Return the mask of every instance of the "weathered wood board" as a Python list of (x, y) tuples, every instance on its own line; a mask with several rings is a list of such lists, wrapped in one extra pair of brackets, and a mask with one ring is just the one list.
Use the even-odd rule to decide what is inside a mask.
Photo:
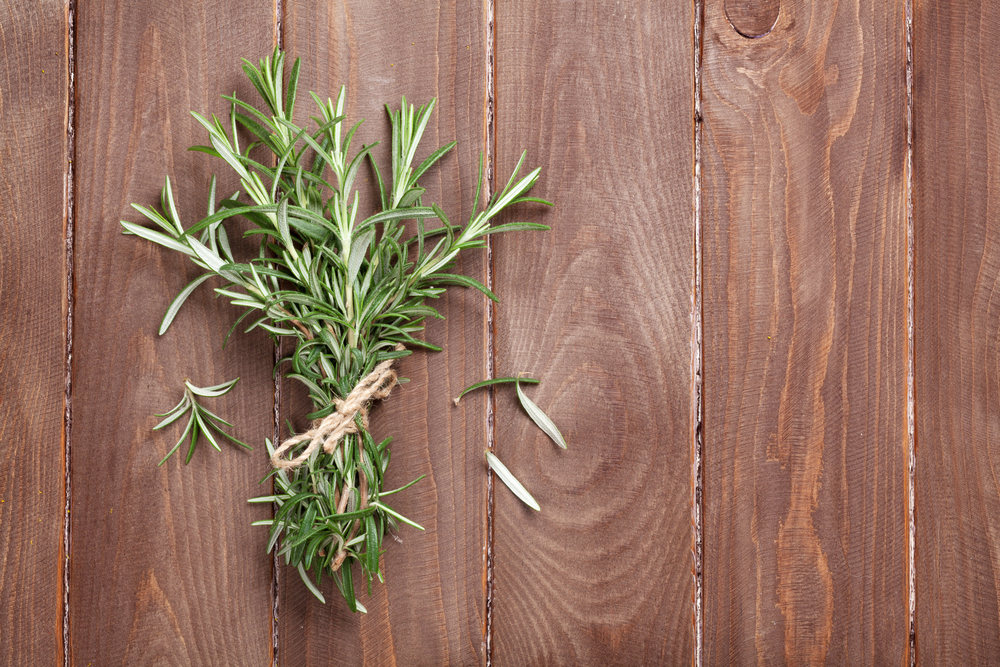
[[(244, 97), (252, 90), (234, 64), (245, 52), (266, 53), (273, 45), (273, 9), (269, 3), (127, 2), (77, 5), (75, 296), (71, 481), (73, 489), (70, 612), (70, 648), (74, 664), (270, 664), (271, 560), (265, 553), (267, 531), (250, 528), (251, 520), (268, 517), (268, 507), (246, 505), (247, 498), (262, 494), (256, 482), (268, 472), (262, 442), (272, 431), (271, 343), (260, 334), (236, 340), (223, 352), (222, 340), (239, 311), (204, 287), (190, 298), (167, 333), (157, 337), (160, 319), (174, 295), (199, 274), (183, 257), (123, 233), (118, 220), (142, 220), (129, 204), (157, 205), (165, 174), (170, 176), (182, 220), (189, 225), (204, 216), (211, 173), (220, 173), (219, 192), (233, 193), (239, 184), (207, 156), (186, 149), (204, 142), (204, 132), (189, 114), (191, 109), (225, 115), (229, 106), (219, 95), (236, 90)], [(242, 377), (235, 390), (210, 405), (239, 427), (239, 437), (258, 446), (252, 454), (235, 448), (218, 453), (203, 442), (187, 467), (182, 452), (157, 468), (181, 432), (175, 428), (153, 433), (157, 412), (166, 412), (182, 397), (184, 377), (203, 387)]]
[(720, 0), (705, 1), (703, 87), (704, 466), (704, 664), (908, 665), (907, 376), (907, 246), (905, 25), (903, 2), (783, 2), (773, 30), (752, 40), (732, 28)]
[(562, 427), (569, 449), (561, 451), (526, 417), (509, 388), (497, 392), (496, 453), (535, 496), (542, 509), (537, 515), (496, 482), (493, 662), (498, 665), (584, 664), (687, 665), (694, 651), (691, 503), (691, 388), (692, 295), (694, 271), (692, 189), (694, 108), (692, 19), (690, 3), (514, 2), (497, 6), (496, 185), (502, 189), (524, 148), (527, 168), (543, 167), (537, 195), (556, 202), (551, 211), (528, 207), (506, 219), (540, 220), (552, 226), (551, 232), (502, 236), (494, 240), (496, 308), (496, 372), (499, 377), (525, 372), (543, 382), (525, 392)]
[(63, 663), (65, 477), (66, 315), (67, 255), (66, 251), (68, 147), (68, 69), (66, 16), (57, 2), (18, 3), (0, 2), (0, 142), (0, 366), (0, 600), (0, 664), (10, 666)]
[(914, 28), (914, 262), (916, 442), (916, 656), (922, 665), (992, 665), (1000, 654), (1000, 566), (1000, 488), (994, 471), (1000, 463), (1000, 406), (997, 399), (1000, 388), (1000, 317), (993, 303), (1000, 275), (1000, 74), (995, 65), (996, 44), (1000, 34), (1000, 8), (993, 2), (916, 1)]
[[(49, 0), (0, 5), (0, 436), (0, 665), (498, 665), (992, 664), (1000, 652), (997, 430), (1000, 426), (1000, 319), (991, 301), (1000, 270), (996, 44), (1000, 10), (984, 0), (698, 0), (690, 2), (338, 3)], [(270, 512), (245, 500), (267, 491), (263, 442), (288, 420), (301, 429), (310, 406), (299, 388), (272, 380), (273, 345), (259, 332), (221, 343), (238, 310), (201, 287), (164, 337), (155, 333), (168, 302), (198, 271), (182, 258), (121, 232), (120, 219), (141, 220), (129, 203), (154, 204), (169, 173), (185, 222), (202, 217), (215, 160), (186, 149), (205, 140), (189, 110), (227, 115), (223, 92), (256, 99), (238, 64), (270, 53), (276, 43), (303, 59), (299, 119), (309, 114), (308, 89), (332, 98), (346, 84), (350, 119), (366, 118), (354, 145), (380, 140), (376, 158), (388, 157), (386, 103), (438, 101), (423, 153), (454, 139), (459, 145), (424, 181), (433, 200), (458, 221), (469, 218), (481, 152), (500, 189), (525, 148), (526, 168), (543, 167), (536, 193), (557, 206), (524, 205), (504, 219), (551, 223), (553, 230), (500, 236), (487, 251), (466, 254), (457, 270), (490, 284), (501, 300), (495, 307), (474, 290), (450, 290), (425, 335), (441, 353), (418, 352), (397, 364), (409, 380), (371, 414), (376, 436), (395, 436), (388, 485), (428, 476), (393, 502), (427, 531), (403, 528), (385, 542), (385, 582), (360, 597), (370, 613), (351, 616), (329, 584), (324, 606), (265, 551), (267, 530), (249, 525)], [(186, 467), (180, 454), (157, 468), (180, 431), (152, 432), (156, 417), (180, 398), (182, 377), (210, 385), (238, 376), (237, 389), (212, 404), (257, 451), (199, 449)], [(520, 371), (542, 380), (526, 393), (562, 427), (570, 448), (560, 451), (526, 418), (509, 386), (451, 401), (467, 384)], [(489, 445), (536, 496), (543, 511), (528, 510), (486, 472), (482, 453)], [(912, 64), (907, 62), (907, 16), (912, 17)], [(222, 175), (220, 193), (239, 187)]]

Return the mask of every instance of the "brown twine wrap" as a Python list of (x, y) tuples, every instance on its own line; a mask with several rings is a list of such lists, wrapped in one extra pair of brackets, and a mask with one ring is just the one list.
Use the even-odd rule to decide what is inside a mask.
[[(368, 429), (368, 421), (367, 404), (371, 401), (387, 398), (397, 382), (397, 375), (391, 368), (394, 359), (387, 359), (376, 366), (373, 371), (358, 383), (345, 399), (333, 399), (336, 409), (310, 430), (285, 440), (271, 457), (271, 463), (276, 468), (288, 469), (297, 467), (307, 460), (314, 451), (321, 445), (326, 453), (332, 454), (340, 441), (345, 435), (359, 432), (354, 417), (360, 413), (363, 428)], [(310, 442), (303, 452), (290, 460), (282, 458), (283, 454), (305, 440)], [(401, 343), (394, 348), (398, 351), (405, 349)]]

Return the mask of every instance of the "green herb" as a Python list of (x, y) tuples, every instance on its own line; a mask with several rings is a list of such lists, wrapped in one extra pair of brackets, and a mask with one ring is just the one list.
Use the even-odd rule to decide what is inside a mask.
[(504, 377), (485, 380), (472, 385), (464, 389), (454, 400), (455, 405), (457, 406), (461, 398), (468, 393), (474, 390), (481, 388), (498, 384), (522, 382), (527, 383), (538, 384), (540, 381), (536, 379), (521, 377)]
[(534, 510), (540, 511), (539, 505), (530, 494), (498, 458), (491, 452), (487, 450), (486, 457), (489, 467), (495, 471), (498, 476), (505, 484), (517, 497)]
[(520, 384), (538, 384), (539, 380), (526, 377), (520, 372), (517, 376), (488, 379), (472, 385), (463, 390), (454, 400), (456, 406), (464, 395), (474, 390), (493, 385), (509, 383), (515, 383), (518, 399), (522, 406), (534, 422), (561, 448), (566, 449), (567, 445), (561, 433), (552, 420), (526, 396), (520, 388)]
[[(352, 392), (384, 362), (410, 354), (404, 347), (439, 348), (418, 338), (427, 317), (441, 317), (425, 300), (441, 296), (449, 285), (474, 287), (493, 300), (497, 297), (477, 280), (448, 272), (461, 251), (485, 246), (485, 236), (499, 232), (549, 229), (544, 225), (523, 221), (491, 226), (491, 220), (507, 207), (526, 202), (549, 203), (526, 195), (538, 178), (539, 168), (519, 178), (524, 154), (505, 186), (479, 206), (483, 187), (482, 158), (473, 214), (465, 226), (452, 222), (438, 205), (423, 203), (424, 189), (417, 180), (456, 144), (446, 144), (415, 165), (418, 146), (434, 108), (434, 100), (416, 109), (404, 99), (400, 110), (388, 109), (391, 126), (391, 164), (384, 176), (370, 156), (371, 144), (351, 154), (351, 142), (361, 122), (346, 126), (344, 88), (335, 101), (310, 94), (318, 109), (312, 130), (293, 122), (299, 66), (297, 59), (286, 77), (283, 54), (276, 50), (256, 66), (244, 60), (244, 71), (265, 102), (265, 112), (231, 95), (230, 125), (194, 114), (207, 131), (210, 145), (193, 148), (223, 160), (239, 177), (241, 190), (217, 202), (213, 176), (206, 217), (188, 226), (180, 220), (169, 178), (162, 192), (161, 211), (134, 205), (156, 228), (123, 221), (124, 230), (184, 254), (207, 272), (182, 291), (169, 307), (160, 331), (166, 331), (185, 299), (203, 280), (216, 275), (225, 282), (214, 290), (245, 311), (233, 327), (244, 321), (276, 338), (287, 337), (295, 341), (295, 350), (280, 362), (286, 376), (304, 384), (316, 408), (307, 418), (321, 421), (350, 400)], [(279, 505), (271, 525), (270, 551), (281, 537), (280, 553), (298, 569), (308, 588), (319, 597), (318, 585), (324, 572), (330, 573), (353, 612), (358, 609), (351, 569), (359, 566), (368, 582), (382, 576), (378, 561), (385, 533), (399, 522), (413, 524), (383, 502), (382, 479), (390, 459), (389, 438), (376, 444), (368, 432), (363, 410), (348, 413), (350, 431), (312, 451), (302, 465), (275, 470), (275, 494), (258, 500)], [(245, 234), (260, 239), (256, 257), (235, 258), (224, 223), (237, 216), (248, 220), (252, 227)], [(362, 219), (354, 183), (367, 160), (379, 189), (379, 212)], [(267, 148), (274, 156), (272, 166), (250, 157), (253, 147)], [(237, 124), (254, 136), (253, 143), (240, 146)], [(294, 445), (298, 450), (314, 446), (303, 441)], [(281, 449), (267, 443), (272, 456)], [(282, 458), (280, 466), (294, 465)]]
[(253, 449), (221, 429), (220, 425), (232, 428), (232, 424), (211, 412), (198, 403), (197, 397), (213, 398), (227, 394), (239, 380), (239, 377), (231, 381), (217, 385), (203, 388), (194, 386), (186, 378), (184, 382), (185, 390), (181, 401), (167, 413), (154, 415), (158, 417), (166, 417), (152, 430), (161, 430), (190, 411), (189, 420), (177, 443), (157, 465), (161, 465), (177, 451), (185, 439), (189, 439), (190, 445), (185, 464), (190, 461), (201, 435), (205, 436), (216, 450), (221, 451), (220, 446), (212, 434), (213, 430), (235, 443), (247, 449)]
[(561, 448), (566, 449), (567, 445), (561, 433), (552, 420), (527, 397), (521, 389), (520, 384), (526, 381), (519, 376), (515, 380), (515, 384), (518, 397), (521, 404), (534, 422), (544, 432)]
[[(499, 384), (514, 383), (516, 388), (519, 401), (533, 421), (558, 445), (565, 450), (567, 446), (564, 439), (552, 420), (527, 397), (520, 388), (520, 383), (538, 384), (539, 380), (526, 377), (520, 372), (517, 376), (496, 378), (485, 380), (472, 385), (463, 390), (454, 400), (456, 406), (464, 395), (476, 389)], [(515, 495), (533, 509), (540, 511), (538, 504), (530, 494), (495, 454), (487, 450), (486, 459), (489, 466)]]

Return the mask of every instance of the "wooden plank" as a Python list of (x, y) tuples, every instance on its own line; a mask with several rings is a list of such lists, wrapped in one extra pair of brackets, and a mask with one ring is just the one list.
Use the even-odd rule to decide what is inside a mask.
[[(199, 272), (181, 256), (121, 233), (119, 219), (140, 220), (129, 203), (157, 204), (164, 176), (170, 174), (182, 218), (188, 225), (204, 215), (211, 173), (220, 173), (219, 194), (235, 192), (239, 184), (219, 162), (186, 147), (205, 142), (205, 132), (188, 114), (192, 109), (226, 116), (230, 107), (218, 95), (236, 90), (244, 98), (252, 91), (239, 68), (239, 56), (267, 54), (273, 46), (274, 14), (271, 2), (213, 3), (185, 0), (77, 3), (78, 71), (76, 298), (72, 478), (71, 652), (75, 664), (271, 664), (271, 558), (265, 553), (267, 532), (249, 526), (252, 520), (268, 517), (268, 507), (246, 505), (246, 498), (262, 494), (257, 482), (269, 470), (262, 444), (273, 424), (272, 346), (265, 337), (236, 334), (225, 352), (222, 339), (240, 311), (202, 288), (185, 305), (170, 331), (157, 338), (160, 319), (171, 298)], [(204, 442), (188, 467), (178, 455), (158, 469), (156, 465), (178, 438), (179, 426), (152, 434), (157, 417), (180, 398), (184, 376), (203, 386), (238, 377), (243, 379), (233, 392), (208, 404), (237, 425), (238, 435), (257, 447), (251, 454), (235, 448), (216, 453)]]
[(704, 628), (705, 664), (908, 665), (907, 408), (907, 304), (906, 109), (904, 2), (784, 0), (775, 28), (761, 39), (744, 39), (726, 20), (721, 0), (705, 4), (703, 88), (704, 378)]
[(915, 479), (916, 509), (916, 652), (919, 664), (994, 665), (1000, 652), (1000, 538), (1000, 488), (994, 472), (1000, 461), (1000, 405), (997, 400), (1000, 319), (993, 303), (1000, 277), (1000, 88), (1000, 75), (995, 66), (996, 43), (1000, 35), (1000, 5), (983, 1), (915, 2), (914, 41), (914, 178), (913, 191), (915, 288), (915, 378), (917, 451)]
[(526, 416), (509, 389), (496, 392), (496, 453), (540, 502), (540, 514), (525, 507), (497, 480), (495, 494), (494, 664), (688, 665), (692, 662), (694, 643), (692, 598), (691, 373), (693, 246), (692, 186), (693, 72), (692, 3), (593, 1), (583, 5), (562, 0), (550, 3), (510, 2), (497, 7), (497, 185), (501, 188), (524, 148), (528, 149), (527, 165), (543, 167), (536, 195), (555, 201), (554, 210), (526, 206), (511, 218), (551, 223), (551, 232), (509, 235), (495, 239), (495, 289), (501, 298), (496, 317), (497, 376), (528, 372), (542, 383), (525, 391), (561, 427), (569, 449), (558, 450)]
[(0, 232), (0, 440), (0, 595), (0, 664), (10, 666), (62, 663), (63, 588), (64, 468), (64, 407), (66, 360), (66, 249), (67, 98), (68, 94), (67, 24), (62, 2), (30, 3), (0, 2), (0, 99), (0, 210), (4, 211)]
[[(480, 454), (486, 443), (485, 397), (470, 395), (456, 408), (451, 400), (462, 388), (486, 377), (486, 303), (478, 292), (454, 288), (435, 305), (447, 319), (430, 322), (425, 339), (445, 348), (441, 353), (417, 352), (397, 364), (401, 376), (411, 379), (372, 412), (372, 430), (376, 437), (394, 436), (392, 461), (385, 480), (388, 487), (401, 485), (424, 473), (427, 478), (395, 498), (394, 508), (425, 527), (426, 532), (404, 527), (386, 541), (383, 565), (387, 581), (360, 598), (370, 613), (353, 616), (332, 584), (326, 584), (327, 605), (320, 604), (305, 590), (296, 571), (284, 568), (281, 581), (279, 659), (282, 665), (480, 664), (483, 660), (485, 501), (485, 475)], [(385, 176), (389, 157), (389, 122), (383, 105), (398, 107), (402, 95), (419, 106), (436, 96), (438, 102), (417, 160), (442, 144), (456, 139), (460, 145), (422, 180), (428, 191), (423, 201), (439, 203), (454, 221), (469, 218), (484, 130), (485, 33), (481, 2), (406, 3), (393, 8), (389, 18), (384, 7), (368, 2), (354, 1), (335, 6), (324, 3), (287, 3), (284, 21), (284, 44), (291, 57), (302, 57), (301, 87), (335, 98), (341, 84), (348, 87), (348, 120), (367, 119), (354, 141), (354, 147), (380, 139), (375, 155)], [(303, 427), (302, 416), (312, 409), (296, 387), (284, 387), (283, 392), (291, 398), (284, 415)], [(457, 271), (485, 281), (485, 253), (473, 251), (462, 259)], [(370, 184), (361, 201), (373, 202), (376, 195)], [(304, 117), (311, 104), (305, 96), (299, 112)]]

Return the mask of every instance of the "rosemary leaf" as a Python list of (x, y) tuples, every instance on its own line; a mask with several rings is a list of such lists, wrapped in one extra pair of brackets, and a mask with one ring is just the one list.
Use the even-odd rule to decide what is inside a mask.
[(462, 397), (466, 394), (474, 390), (487, 386), (505, 383), (514, 383), (521, 382), (533, 384), (538, 384), (540, 380), (518, 376), (516, 377), (504, 377), (485, 380), (472, 385), (464, 389), (454, 400), (456, 406)]
[(498, 458), (492, 452), (486, 451), (486, 458), (489, 466), (512, 492), (527, 505), (536, 511), (540, 511), (539, 505), (530, 494)]
[(520, 388), (520, 384), (523, 380), (518, 379), (515, 383), (518, 397), (521, 404), (534, 422), (561, 448), (566, 449), (567, 445), (561, 433), (552, 420), (528, 398)]
[(193, 281), (186, 286), (171, 303), (166, 312), (163, 319), (158, 334), (162, 335), (166, 332), (180, 308), (194, 290), (201, 284), (214, 275), (213, 273), (206, 273)]

